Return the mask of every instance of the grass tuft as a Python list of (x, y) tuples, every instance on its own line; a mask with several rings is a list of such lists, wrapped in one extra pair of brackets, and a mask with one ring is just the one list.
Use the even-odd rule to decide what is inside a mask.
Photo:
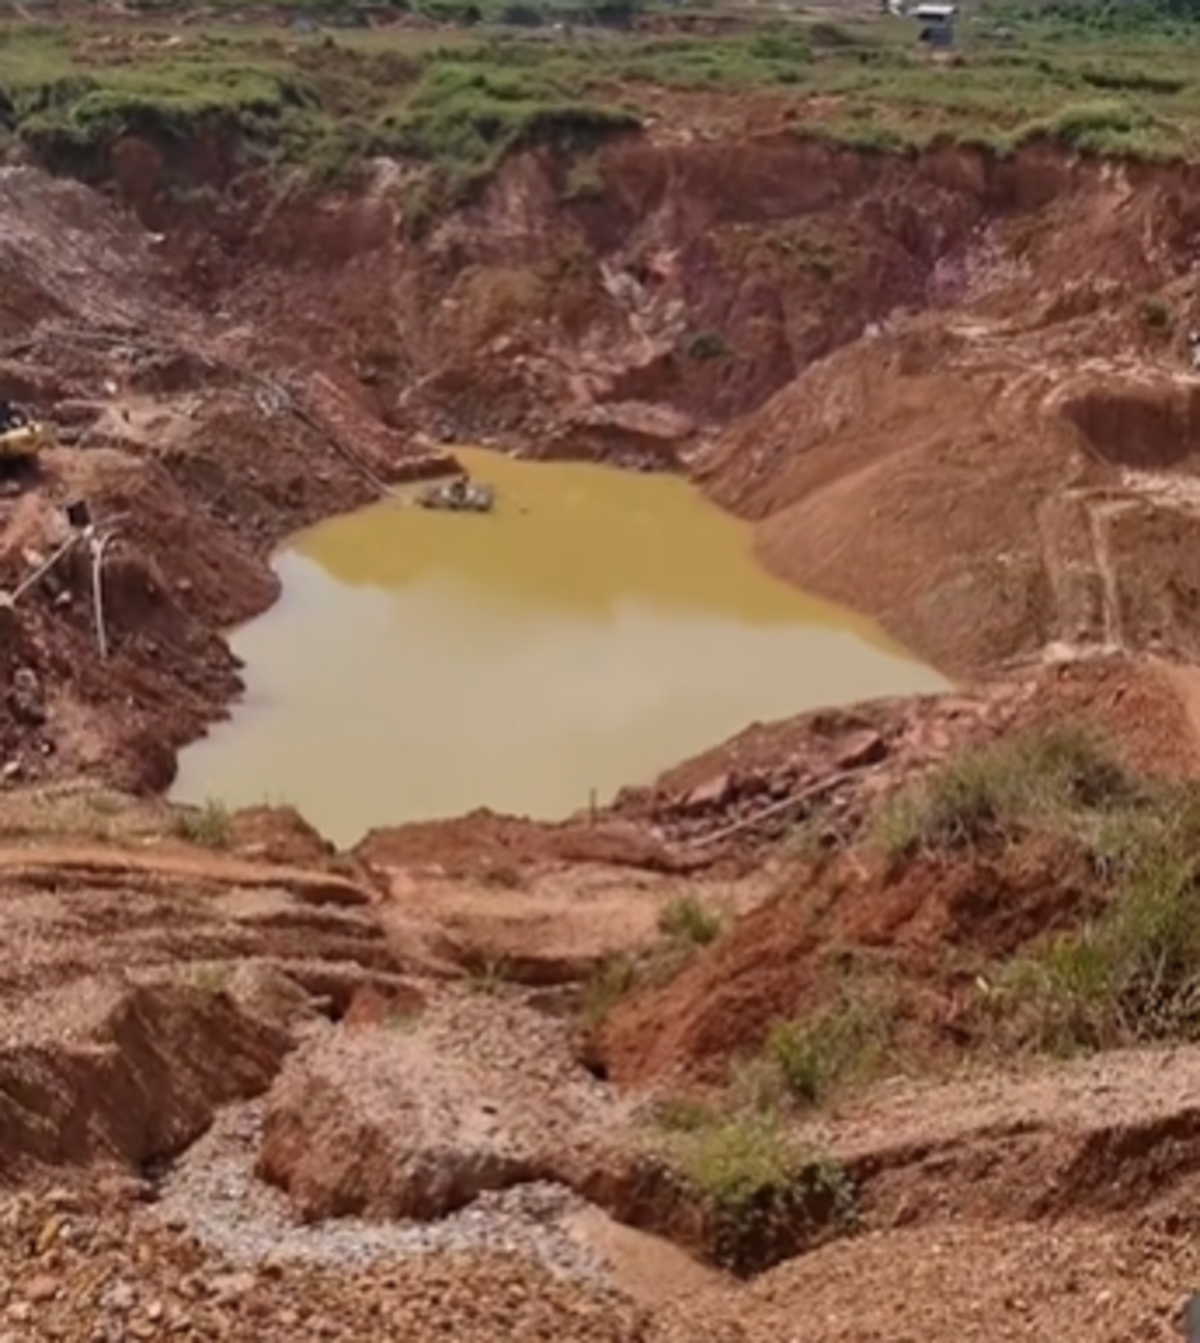
[(584, 1020), (593, 1028), (601, 1025), (618, 1003), (639, 984), (639, 971), (636, 961), (626, 955), (616, 955), (603, 962), (593, 974), (584, 989), (582, 1009)]
[(679, 1148), (679, 1169), (700, 1199), (708, 1219), (716, 1261), (735, 1271), (752, 1271), (797, 1251), (815, 1228), (832, 1224), (850, 1227), (858, 1220), (854, 1189), (844, 1169), (833, 1159), (792, 1136), (774, 1113), (740, 1113), (703, 1126), (685, 1135)]
[(698, 899), (692, 896), (682, 896), (669, 901), (660, 912), (658, 920), (659, 931), (680, 945), (702, 947), (711, 944), (721, 934), (722, 924), (720, 917), (707, 909)]
[(802, 1021), (779, 1023), (772, 1030), (765, 1045), (764, 1057), (776, 1070), (790, 1098), (801, 1103), (815, 1105), (825, 1101), (837, 1086), (854, 1078), (865, 1076), (879, 1064), (887, 1047), (890, 1032), (886, 1014), (862, 1002), (847, 1001), (831, 1007)]
[(1200, 890), (1197, 886), (1196, 854), (1200, 851), (1200, 794), (1190, 788), (1180, 796), (1174, 789), (1139, 810), (1114, 817), (1090, 838), (1097, 875), (1111, 892), (1103, 910), (1087, 923), (1005, 966), (996, 979), (995, 1002), (1033, 1045), (1060, 1053), (1142, 1043), (1200, 1038)]
[(174, 824), (174, 832), (178, 837), (198, 846), (214, 849), (228, 848), (232, 840), (232, 816), (223, 802), (210, 798), (200, 807), (181, 810), (176, 813)]
[(902, 858), (923, 851), (952, 850), (1011, 840), (1032, 827), (1041, 827), (1080, 813), (1103, 813), (1128, 805), (1139, 794), (1137, 782), (1092, 735), (1073, 727), (1059, 727), (962, 755), (939, 768), (915, 787), (899, 793), (883, 806), (874, 820), (874, 841), (889, 858)]

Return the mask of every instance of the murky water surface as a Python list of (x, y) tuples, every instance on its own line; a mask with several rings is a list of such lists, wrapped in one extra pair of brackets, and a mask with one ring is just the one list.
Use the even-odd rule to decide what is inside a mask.
[(753, 722), (877, 695), (933, 690), (943, 683), (850, 614), (804, 596), (768, 576), (752, 561), (750, 529), (719, 511), (681, 480), (573, 464), (533, 465), (470, 450), (459, 454), (474, 477), (496, 485), (498, 508), (489, 516), (444, 514), (389, 503), (330, 521), (292, 539), (275, 560), (285, 590), (278, 605), (234, 635), (234, 647), (246, 663), (247, 695), (232, 717), (183, 754), (174, 797), (191, 802), (215, 796), (230, 805), (290, 801), (333, 840), (350, 843), (370, 826), (454, 814), (479, 806), (554, 818), (586, 805), (592, 788), (603, 801), (623, 784), (640, 782)]

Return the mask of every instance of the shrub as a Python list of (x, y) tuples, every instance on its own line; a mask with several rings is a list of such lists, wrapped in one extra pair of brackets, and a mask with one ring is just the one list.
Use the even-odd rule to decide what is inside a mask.
[(226, 806), (218, 800), (209, 799), (200, 808), (189, 808), (176, 814), (174, 829), (177, 836), (193, 844), (215, 849), (228, 847), (232, 837), (232, 818)]
[(862, 1003), (844, 1002), (800, 1022), (777, 1024), (766, 1041), (765, 1055), (778, 1070), (789, 1095), (802, 1103), (815, 1104), (824, 1100), (835, 1086), (855, 1075), (861, 1075), (878, 1063), (887, 1044), (889, 1032), (885, 1015)]
[(1196, 880), (1196, 857), (1200, 826), (1194, 789), (1184, 797), (1169, 796), (1118, 819), (1106, 841), (1098, 873), (1115, 888), (1107, 907), (1081, 929), (1059, 936), (1043, 948), (1010, 964), (999, 976), (997, 1002), (1015, 1018), (1019, 1031), (1039, 1047), (1067, 1051), (1176, 1039), (1200, 1039), (1200, 895)]
[(1063, 825), (1074, 813), (1103, 811), (1128, 804), (1138, 792), (1134, 781), (1095, 738), (1075, 727), (1060, 727), (964, 754), (936, 770), (917, 786), (891, 798), (874, 819), (875, 840), (889, 856), (898, 857), (924, 850), (956, 849), (1006, 839), (1031, 826)]
[(857, 1216), (854, 1191), (844, 1169), (829, 1157), (790, 1136), (773, 1114), (739, 1114), (685, 1136), (680, 1155), (680, 1169), (701, 1200), (709, 1220), (710, 1236), (717, 1261), (738, 1272), (763, 1267), (801, 1249), (812, 1228), (833, 1223), (852, 1224)]
[(705, 946), (713, 942), (720, 934), (722, 925), (719, 916), (706, 909), (699, 900), (690, 895), (671, 900), (660, 912), (658, 922), (659, 931), (678, 943), (695, 946)]

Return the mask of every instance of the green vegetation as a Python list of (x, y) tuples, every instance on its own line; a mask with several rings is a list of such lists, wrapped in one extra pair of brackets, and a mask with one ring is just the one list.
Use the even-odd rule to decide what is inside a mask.
[(791, 261), (797, 268), (808, 271), (819, 279), (832, 280), (837, 272), (837, 252), (833, 244), (827, 240), (814, 238), (808, 235), (802, 230), (794, 227), (771, 234), (769, 245), (781, 256)]
[(699, 900), (691, 896), (676, 897), (665, 905), (659, 915), (658, 923), (659, 931), (681, 945), (701, 947), (710, 944), (719, 936), (722, 926), (719, 916), (706, 909)]
[[(957, 51), (942, 63), (930, 60), (910, 20), (860, 16), (837, 23), (714, 9), (707, 16), (727, 31), (711, 34), (623, 31), (639, 5), (626, 2), (583, 6), (456, 0), (398, 3), (444, 25), (439, 29), (367, 29), (354, 5), (330, 0), (300, 0), (294, 12), (310, 12), (302, 29), (249, 23), (193, 28), (154, 24), (179, 6), (148, 4), (146, 26), (107, 29), (83, 15), (75, 26), (12, 21), (0, 26), (0, 139), (20, 139), (55, 169), (99, 177), (108, 170), (104, 149), (122, 134), (140, 134), (166, 147), (203, 140), (206, 162), (222, 161), (230, 173), (260, 167), (282, 175), (300, 170), (321, 184), (347, 181), (374, 155), (392, 155), (426, 165), (431, 170), (413, 209), (419, 217), (465, 197), (514, 149), (537, 142), (558, 145), (585, 166), (566, 174), (564, 201), (594, 200), (606, 190), (591, 155), (604, 138), (636, 128), (648, 89), (776, 94), (796, 133), (875, 150), (909, 151), (940, 140), (985, 146), (1003, 154), (1028, 141), (1049, 138), (1085, 152), (1158, 159), (1189, 154), (1200, 130), (1200, 85), (1191, 75), (1200, 49), (1200, 27), (1167, 4), (1068, 4), (999, 8), (963, 20)], [(837, 259), (827, 244), (799, 238), (793, 250), (797, 263), (828, 279)], [(186, 191), (188, 157), (167, 156)], [(690, 11), (662, 10), (658, 23), (683, 24)]]
[(692, 359), (700, 361), (723, 358), (732, 354), (728, 343), (720, 333), (706, 331), (693, 334), (686, 342), (686, 353)]
[(232, 973), (231, 966), (226, 962), (208, 962), (198, 964), (193, 968), (192, 981), (195, 987), (212, 994), (222, 993), (227, 987)]
[(584, 1019), (589, 1026), (596, 1027), (601, 1025), (617, 1003), (637, 986), (640, 979), (638, 966), (635, 960), (625, 955), (618, 955), (609, 958), (598, 967), (584, 988), (582, 1010)]
[(1051, 827), (1067, 830), (1137, 804), (1140, 795), (1138, 784), (1093, 737), (1070, 726), (1024, 736), (960, 756), (932, 774), (918, 786), (891, 799), (875, 819), (875, 840), (891, 858), (905, 857), (920, 851), (955, 849), (1017, 838), (1036, 829)]
[(782, 1085), (793, 1100), (808, 1104), (817, 1104), (827, 1099), (836, 1086), (869, 1073), (883, 1058), (890, 1034), (887, 1013), (864, 1001), (848, 999), (798, 1022), (779, 1023), (770, 1031), (765, 1048), (765, 1060), (777, 1070)]
[(656, 1126), (666, 1131), (676, 1133), (696, 1133), (707, 1129), (720, 1122), (720, 1112), (711, 1105), (701, 1100), (686, 1096), (666, 1096), (657, 1100), (653, 1107), (653, 1120)]
[(1112, 894), (1101, 912), (1077, 930), (1058, 937), (1039, 950), (1003, 968), (997, 977), (995, 1003), (1036, 1046), (1060, 1052), (1142, 1043), (1200, 1039), (1200, 889), (1197, 882), (1197, 855), (1200, 851), (1200, 792), (1177, 788), (1126, 812), (1100, 817), (1089, 840), (1097, 872)]
[(208, 799), (202, 807), (182, 810), (176, 814), (174, 826), (175, 834), (180, 838), (197, 845), (213, 849), (228, 848), (232, 838), (232, 817), (226, 806), (217, 799)]
[(675, 1165), (699, 1199), (708, 1222), (708, 1235), (716, 1261), (736, 1271), (758, 1269), (800, 1250), (821, 1227), (852, 1227), (857, 1219), (854, 1190), (844, 1169), (833, 1159), (791, 1135), (777, 1112), (745, 1110), (725, 1115), (693, 1109), (686, 1114), (692, 1123), (677, 1126), (673, 1136)]
[(502, 958), (486, 959), (470, 968), (469, 987), (475, 992), (490, 996), (499, 994), (510, 977), (509, 964)]
[(1052, 845), (1067, 881), (1077, 880), (1095, 888), (1094, 913), (1082, 926), (1055, 937), (985, 978), (984, 1004), (1023, 1041), (1054, 1050), (1094, 1049), (1132, 1043), (1200, 1038), (1200, 785), (1142, 780), (1126, 770), (1093, 739), (1075, 729), (1059, 728), (976, 751), (946, 765), (913, 790), (892, 800), (879, 817), (875, 839), (897, 861), (925, 852), (975, 849), (1000, 858), (1028, 841)]

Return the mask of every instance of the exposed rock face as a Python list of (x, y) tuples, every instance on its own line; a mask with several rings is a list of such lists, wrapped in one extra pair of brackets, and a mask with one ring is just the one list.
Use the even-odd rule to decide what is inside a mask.
[(19, 1033), (27, 1037), (0, 1052), (0, 1150), (50, 1163), (76, 1163), (117, 1158), (136, 1164), (172, 1155), (200, 1136), (219, 1105), (260, 1093), (268, 1087), (293, 1043), (286, 1032), (246, 1012), (226, 993), (178, 984), (124, 987), (115, 982), (80, 982), (71, 1000), (61, 997), (42, 1016), (43, 1022), (53, 1021), (71, 1045), (50, 1047), (32, 1028)]
[(442, 1005), (415, 1030), (401, 1016), (382, 1029), (353, 1031), (316, 1043), (291, 1059), (268, 1099), (257, 1173), (287, 1191), (298, 1214), (308, 1220), (355, 1214), (375, 1219), (436, 1219), (467, 1205), (481, 1193), (545, 1178), (576, 1186), (586, 1183), (614, 1119), (614, 1103), (602, 1087), (577, 1071), (549, 1041), (560, 1029), (527, 1009), (480, 994)]
[(334, 1041), (296, 1062), (270, 1100), (258, 1173), (287, 1189), (299, 1214), (308, 1220), (357, 1214), (379, 1219), (397, 1218), (436, 1219), (463, 1207), (484, 1191), (500, 1189), (535, 1178), (531, 1159), (518, 1152), (494, 1106), (479, 1104), (453, 1074), (402, 1066), (389, 1045), (364, 1033)]

